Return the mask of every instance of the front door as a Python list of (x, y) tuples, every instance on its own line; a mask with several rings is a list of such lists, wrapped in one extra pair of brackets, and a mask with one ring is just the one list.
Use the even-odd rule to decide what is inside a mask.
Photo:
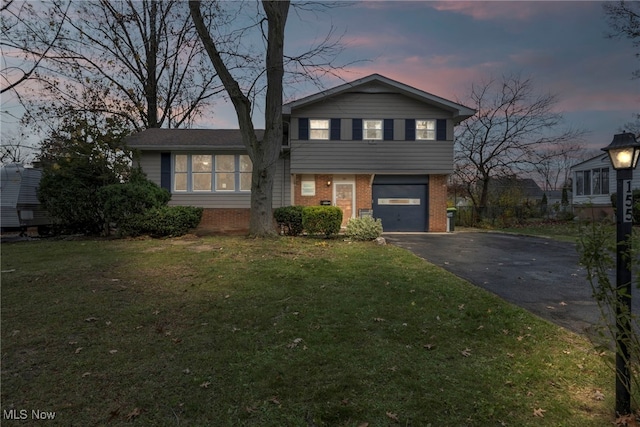
[(335, 205), (339, 207), (343, 212), (342, 227), (346, 227), (347, 222), (353, 217), (354, 207), (354, 183), (350, 182), (339, 182), (334, 184), (335, 196)]

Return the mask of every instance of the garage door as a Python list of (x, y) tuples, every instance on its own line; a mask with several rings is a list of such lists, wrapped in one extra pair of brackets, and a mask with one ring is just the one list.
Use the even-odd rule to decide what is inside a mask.
[(391, 176), (377, 175), (374, 180), (372, 189), (373, 203), (373, 217), (381, 219), (384, 231), (428, 231), (428, 176)]

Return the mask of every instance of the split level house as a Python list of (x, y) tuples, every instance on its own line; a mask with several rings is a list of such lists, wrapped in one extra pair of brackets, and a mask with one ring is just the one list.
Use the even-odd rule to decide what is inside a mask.
[[(472, 109), (380, 75), (374, 74), (286, 104), (283, 109), (285, 132), (273, 192), (273, 207), (296, 205), (331, 205), (341, 207), (344, 216), (343, 227), (350, 218), (368, 215), (381, 219), (385, 231), (446, 231), (447, 176), (453, 172), (454, 126), (476, 113)], [(129, 137), (128, 145), (139, 152), (139, 163), (148, 178), (170, 191), (172, 196), (170, 204), (204, 207), (201, 228), (221, 233), (248, 230), (251, 183), (251, 162), (244, 148), (239, 130), (171, 129), (149, 129)], [(257, 131), (258, 140), (262, 137), (262, 131)]]
[[(617, 171), (613, 168), (608, 153), (603, 153), (571, 167), (573, 196), (572, 205), (576, 216), (589, 219), (602, 219), (607, 217), (614, 218), (611, 196), (617, 192)], [(631, 185), (633, 190), (640, 190), (640, 172), (634, 172)]]

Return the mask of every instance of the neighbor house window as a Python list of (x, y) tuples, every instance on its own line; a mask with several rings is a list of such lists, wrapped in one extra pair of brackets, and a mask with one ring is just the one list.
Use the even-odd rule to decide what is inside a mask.
[(173, 191), (182, 192), (251, 191), (251, 180), (252, 164), (249, 156), (235, 154), (227, 155), (199, 154), (176, 154), (174, 158), (173, 175)]
[(609, 194), (609, 168), (597, 168), (592, 170), (578, 171), (575, 174), (576, 190), (576, 195), (580, 196), (601, 195)]
[(309, 121), (310, 127), (310, 133), (309, 137), (313, 140), (328, 140), (329, 138), (330, 121), (327, 119), (312, 119)]
[(303, 175), (301, 181), (301, 196), (315, 196), (316, 192), (315, 179), (315, 175)]
[(363, 120), (363, 139), (368, 140), (382, 140), (383, 134), (383, 120)]
[(436, 120), (416, 120), (415, 134), (416, 140), (436, 140)]

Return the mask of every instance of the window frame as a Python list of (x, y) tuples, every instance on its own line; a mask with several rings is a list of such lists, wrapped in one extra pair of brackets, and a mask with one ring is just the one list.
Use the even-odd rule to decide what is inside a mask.
[[(183, 194), (219, 194), (223, 193), (227, 194), (232, 193), (238, 194), (251, 192), (251, 181), (253, 166), (250, 158), (247, 154), (233, 153), (191, 152), (180, 152), (172, 154), (171, 174), (172, 184), (171, 182), (172, 193)], [(218, 189), (219, 179), (220, 174), (233, 174), (233, 189)], [(218, 162), (222, 156), (233, 156), (233, 170), (220, 170), (218, 167)], [(198, 175), (209, 175), (209, 189), (195, 189), (196, 185), (195, 180)], [(194, 163), (199, 156), (209, 157), (210, 166), (210, 170), (198, 170)], [(179, 175), (185, 182), (184, 189), (177, 187)], [(177, 170), (178, 165), (184, 160), (186, 164), (186, 170)], [(248, 182), (246, 176), (250, 176)]]
[[(363, 132), (362, 139), (365, 140), (383, 140), (384, 130), (384, 119), (362, 119), (362, 134)], [(368, 128), (366, 124), (372, 122), (376, 122), (377, 127), (373, 128)], [(375, 131), (377, 135), (374, 137), (370, 137), (369, 131)]]
[[(437, 137), (437, 119), (415, 119), (415, 140), (424, 141), (435, 141)], [(422, 122), (428, 125), (431, 124), (433, 128), (426, 127), (421, 129), (418, 124)], [(421, 136), (422, 132), (426, 133), (426, 137)]]
[(596, 168), (581, 170), (575, 172), (575, 196), (605, 196), (610, 194), (610, 167), (602, 167), (600, 168)]
[[(191, 173), (187, 175), (188, 180), (190, 174), (191, 180), (192, 192), (196, 193), (202, 193), (211, 192), (213, 187), (213, 179), (211, 165), (214, 160), (214, 156), (211, 154), (191, 154), (190, 159)], [(197, 170), (196, 163), (196, 158), (205, 158), (208, 157), (209, 169)], [(204, 189), (197, 189), (196, 184), (197, 178), (201, 177), (205, 178), (208, 176), (208, 188)], [(202, 165), (206, 166), (208, 163), (203, 161)], [(203, 182), (203, 184), (207, 182), (206, 178)]]
[(300, 192), (301, 196), (316, 196), (316, 188), (315, 175), (302, 175), (301, 179)]
[[(330, 119), (309, 119), (309, 140), (330, 140), (330, 132), (331, 126)], [(320, 124), (324, 125), (322, 127), (318, 126)]]

